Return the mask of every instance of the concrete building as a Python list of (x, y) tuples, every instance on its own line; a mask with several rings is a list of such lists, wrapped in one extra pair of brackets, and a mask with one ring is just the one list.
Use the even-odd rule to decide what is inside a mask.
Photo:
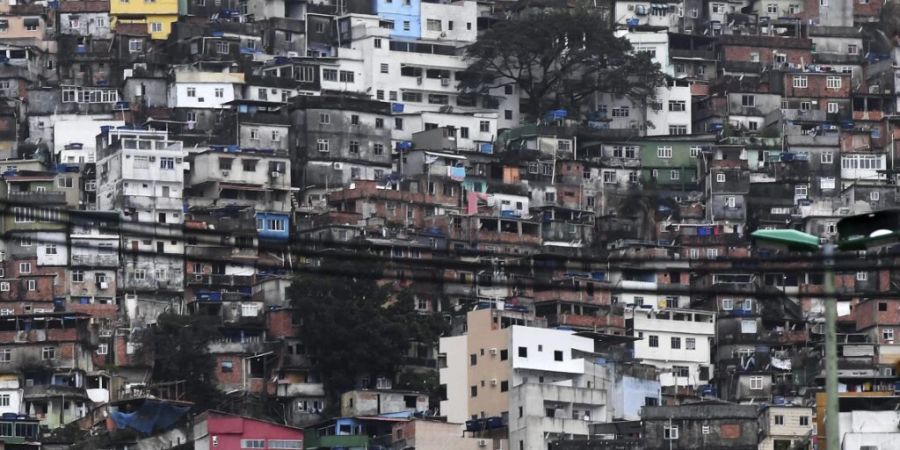
[(656, 366), (660, 371), (660, 383), (665, 387), (683, 387), (696, 388), (712, 380), (712, 365), (710, 359), (710, 351), (711, 341), (715, 335), (715, 313), (705, 311), (673, 308), (667, 308), (657, 311), (633, 308), (626, 313), (626, 327), (629, 335), (639, 338), (634, 344), (634, 357), (648, 364)]
[(645, 407), (642, 413), (643, 424), (642, 439), (646, 450), (684, 450), (700, 448), (725, 448), (737, 450), (758, 450), (760, 438), (760, 428), (758, 407), (753, 405), (738, 405), (714, 402), (704, 402), (674, 406), (661, 406)]
[(165, 131), (124, 128), (106, 129), (97, 137), (98, 156), (97, 169), (97, 209), (104, 211), (119, 211), (122, 222), (137, 222), (136, 225), (124, 225), (120, 231), (125, 251), (129, 253), (120, 269), (118, 288), (124, 297), (124, 308), (130, 320), (146, 320), (152, 322), (162, 309), (180, 304), (184, 270), (180, 263), (183, 257), (184, 243), (181, 238), (181, 226), (183, 222), (184, 162), (185, 155), (182, 142), (171, 140)]
[(440, 371), (441, 383), (446, 386), (448, 400), (441, 403), (441, 413), (451, 421), (469, 420), (468, 431), (476, 430), (478, 420), (485, 420), (488, 428), (496, 421), (508, 422), (509, 440), (512, 446), (524, 449), (544, 449), (551, 440), (563, 435), (588, 436), (588, 422), (606, 420), (608, 413), (608, 394), (613, 385), (607, 368), (593, 360), (594, 343), (592, 339), (579, 336), (570, 331), (537, 328), (526, 325), (533, 320), (528, 314), (494, 309), (483, 309), (467, 313), (467, 335), (441, 338), (440, 351), (445, 357), (447, 366)]

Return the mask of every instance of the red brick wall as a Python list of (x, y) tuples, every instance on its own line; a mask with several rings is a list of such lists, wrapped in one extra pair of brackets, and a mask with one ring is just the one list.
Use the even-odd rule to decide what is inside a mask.
[(728, 45), (723, 47), (725, 61), (746, 62), (751, 62), (751, 53), (759, 53), (759, 62), (768, 65), (775, 62), (773, 50), (777, 50), (781, 54), (786, 54), (787, 62), (799, 65), (802, 61), (807, 64), (812, 63), (812, 58), (810, 49), (776, 49), (765, 47)]
[[(834, 98), (849, 98), (851, 91), (851, 81), (850, 74), (846, 74), (830, 73), (826, 74), (814, 73), (798, 73), (785, 73), (784, 78), (784, 96), (789, 97), (798, 97), (819, 99)], [(807, 88), (793, 88), (793, 81), (796, 76), (807, 76)], [(827, 88), (827, 79), (830, 77), (839, 77), (841, 80), (841, 87), (837, 89), (831, 89)]]
[(279, 338), (292, 337), (296, 336), (299, 327), (292, 324), (292, 317), (293, 311), (288, 309), (282, 309), (278, 310), (269, 310), (266, 315), (268, 335), (273, 338)]
[[(856, 324), (857, 330), (863, 330), (876, 325), (900, 325), (900, 300), (888, 299), (874, 299), (861, 302), (854, 308), (855, 312)], [(879, 304), (886, 304), (886, 311), (879, 311)]]

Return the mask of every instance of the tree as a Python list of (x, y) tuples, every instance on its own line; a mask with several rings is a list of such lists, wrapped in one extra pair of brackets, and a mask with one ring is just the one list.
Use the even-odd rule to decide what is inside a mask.
[(327, 258), (315, 273), (301, 274), (294, 279), (289, 291), (296, 313), (300, 319), (299, 337), (311, 354), (315, 370), (323, 381), (329, 405), (335, 405), (341, 393), (355, 388), (357, 379), (364, 376), (372, 380), (379, 376), (394, 377), (411, 340), (434, 342), (441, 331), (439, 316), (421, 315), (414, 310), (412, 295), (404, 292), (392, 296), (390, 286), (379, 286), (377, 282), (382, 273), (382, 267), (372, 262)]
[(510, 20), (498, 22), (481, 36), (477, 42), (466, 48), (466, 58), (471, 64), (463, 74), (461, 88), (465, 91), (481, 94), (502, 86), (515, 85), (525, 94), (525, 113), (532, 118), (539, 118), (547, 111), (558, 108), (577, 110), (583, 101), (596, 93), (609, 93), (642, 101), (653, 96), (654, 88), (664, 85), (666, 77), (646, 53), (632, 53), (632, 46), (626, 39), (615, 36), (603, 16), (591, 10), (578, 8), (574, 10), (553, 10), (540, 14), (522, 14)]
[(168, 312), (159, 316), (155, 325), (145, 330), (140, 339), (141, 347), (139, 356), (153, 362), (152, 379), (157, 383), (184, 380), (185, 400), (195, 402), (195, 409), (199, 411), (218, 407), (221, 394), (217, 389), (214, 376), (215, 360), (208, 350), (208, 344), (220, 336), (217, 325), (217, 319), (209, 316), (183, 316)]

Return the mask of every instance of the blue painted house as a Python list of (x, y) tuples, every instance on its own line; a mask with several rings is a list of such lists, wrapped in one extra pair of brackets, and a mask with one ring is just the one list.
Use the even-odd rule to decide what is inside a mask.
[(374, 0), (374, 10), (382, 22), (386, 22), (392, 24), (391, 37), (395, 37), (417, 39), (421, 38), (421, 15), (420, 0)]
[(257, 212), (256, 216), (258, 236), (260, 240), (278, 241), (288, 241), (290, 236), (289, 228), (290, 222), (290, 217), (289, 213), (273, 212)]

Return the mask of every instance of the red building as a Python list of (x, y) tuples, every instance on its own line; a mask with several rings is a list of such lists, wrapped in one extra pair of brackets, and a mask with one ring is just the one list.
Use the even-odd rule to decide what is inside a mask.
[(267, 449), (303, 449), (303, 429), (296, 428), (211, 410), (196, 416), (194, 423), (194, 429), (196, 433), (195, 449), (239, 449), (244, 448)]

